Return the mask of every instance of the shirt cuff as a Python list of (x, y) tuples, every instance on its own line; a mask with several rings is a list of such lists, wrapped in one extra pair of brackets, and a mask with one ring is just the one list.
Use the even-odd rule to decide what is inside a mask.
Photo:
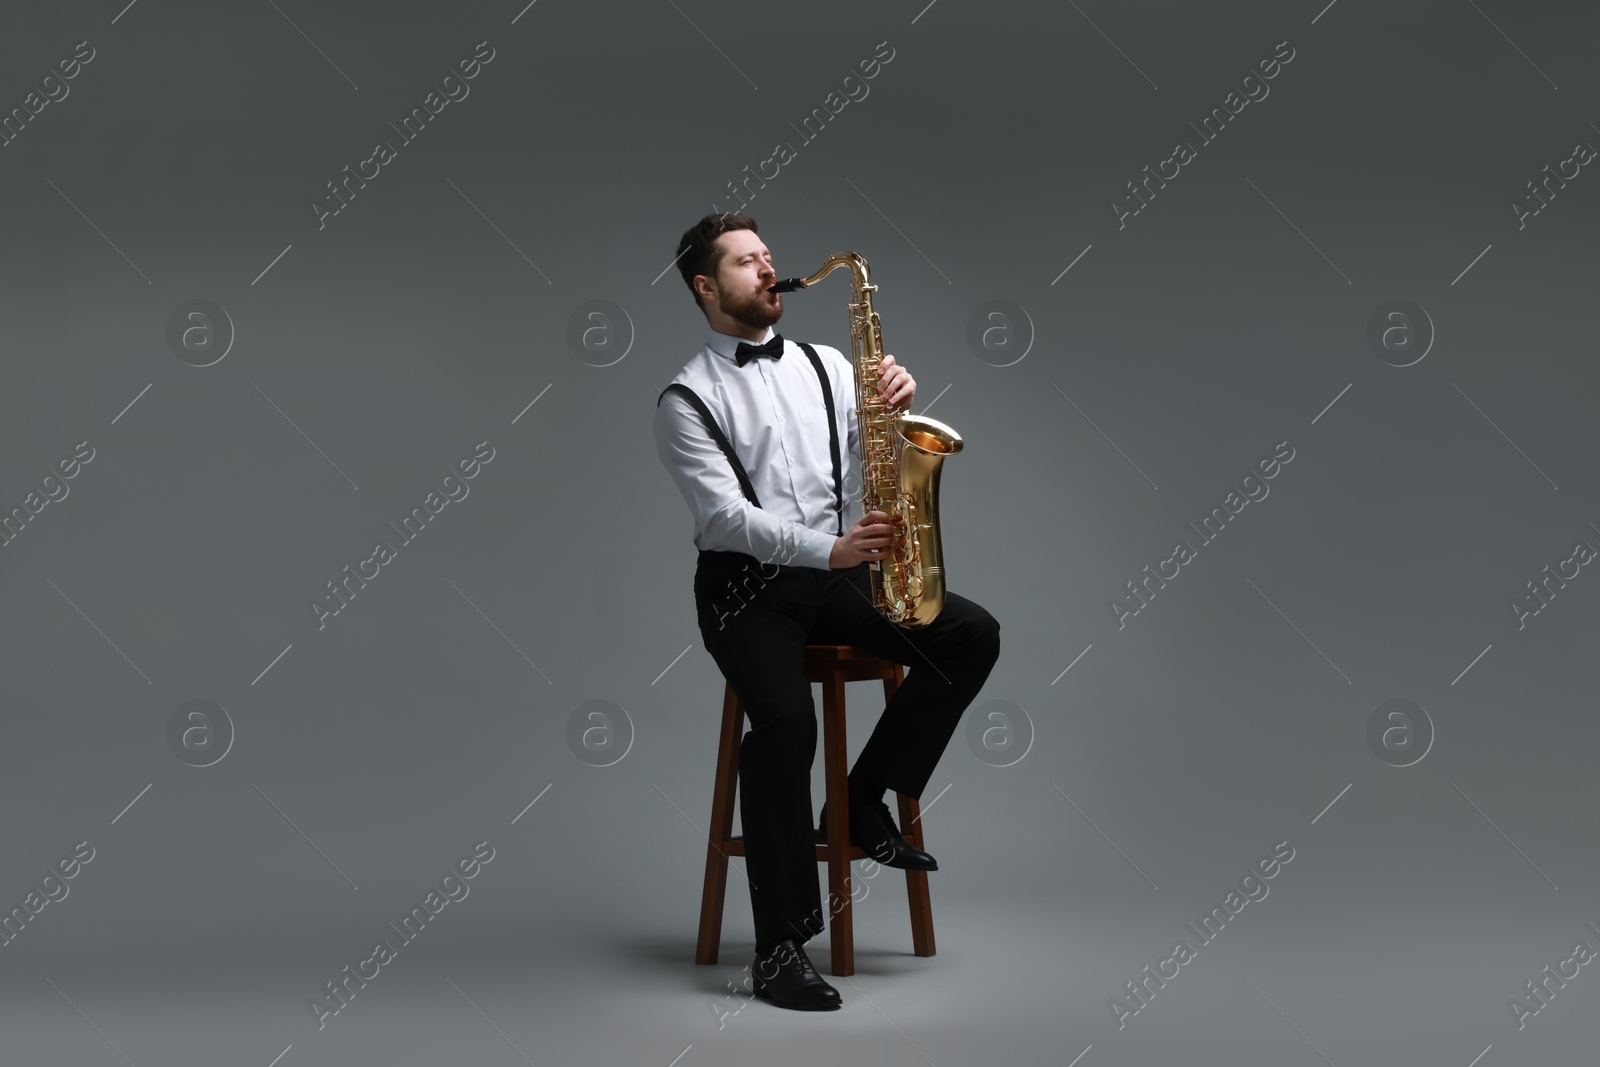
[(793, 565), (809, 567), (824, 570), (830, 570), (829, 561), (833, 546), (837, 539), (836, 535), (807, 528), (799, 539)]

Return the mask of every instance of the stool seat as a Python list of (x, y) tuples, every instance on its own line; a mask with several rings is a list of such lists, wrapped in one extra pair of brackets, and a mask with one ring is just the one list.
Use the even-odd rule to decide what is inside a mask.
[[(817, 861), (828, 865), (829, 900), (830, 973), (840, 977), (854, 974), (851, 878), (851, 861), (870, 858), (862, 848), (849, 842), (845, 685), (852, 681), (882, 681), (886, 704), (903, 680), (903, 666), (850, 645), (807, 644), (804, 653), (806, 679), (823, 686), (823, 754), (829, 841), (816, 843)], [(714, 964), (718, 961), (729, 857), (746, 855), (744, 837), (732, 834), (744, 711), (731, 684), (726, 681), (696, 956), (698, 964)], [(925, 958), (936, 952), (926, 871), (907, 871), (906, 876), (914, 953)], [(924, 848), (918, 799), (896, 792), (902, 835), (918, 849)]]
[(804, 650), (806, 675), (810, 682), (828, 684), (836, 674), (846, 681), (877, 680), (894, 676), (896, 687), (900, 680), (901, 666), (848, 645), (832, 645), (810, 644)]

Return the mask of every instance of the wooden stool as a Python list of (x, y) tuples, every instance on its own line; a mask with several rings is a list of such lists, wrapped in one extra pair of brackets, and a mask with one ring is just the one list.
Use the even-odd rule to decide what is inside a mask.
[[(828, 865), (831, 974), (849, 976), (854, 973), (850, 880), (851, 860), (870, 858), (862, 848), (849, 843), (848, 820), (845, 684), (851, 681), (882, 680), (886, 703), (904, 679), (902, 666), (846, 645), (806, 645), (805, 668), (808, 681), (823, 684), (823, 753), (828, 813), (827, 843), (817, 842), (816, 859)], [(729, 856), (746, 854), (744, 836), (732, 836), (732, 831), (744, 711), (731, 685), (726, 683), (696, 955), (697, 964), (715, 964), (718, 960)], [(907, 871), (906, 875), (914, 954), (925, 958), (936, 952), (926, 871)], [(896, 792), (902, 835), (917, 848), (924, 848), (918, 800)]]

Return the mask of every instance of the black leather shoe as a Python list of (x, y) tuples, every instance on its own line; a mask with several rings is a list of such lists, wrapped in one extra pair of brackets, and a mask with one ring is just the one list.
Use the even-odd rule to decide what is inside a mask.
[[(850, 818), (850, 841), (859, 846), (874, 860), (886, 866), (909, 870), (934, 871), (939, 870), (936, 858), (907, 841), (896, 827), (887, 805), (880, 798), (879, 802), (864, 805), (859, 809), (852, 810)], [(819, 826), (819, 842), (827, 843), (827, 809), (824, 801)]]
[(813, 967), (802, 947), (791, 939), (784, 939), (765, 954), (757, 952), (752, 968), (754, 993), (778, 1006), (798, 1010), (832, 1010), (840, 1007), (841, 999), (837, 990), (823, 979)]

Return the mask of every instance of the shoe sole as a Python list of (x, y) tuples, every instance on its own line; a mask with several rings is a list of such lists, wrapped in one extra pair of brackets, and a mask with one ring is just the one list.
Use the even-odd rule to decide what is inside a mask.
[(870, 859), (882, 866), (909, 871), (932, 872), (939, 870), (937, 863), (929, 865), (893, 863), (868, 855), (862, 859)]
[(771, 994), (764, 981), (757, 976), (754, 980), (754, 992), (756, 996), (760, 997), (777, 1006), (795, 1010), (820, 1011), (835, 1010), (841, 1007), (841, 1003), (836, 1000), (832, 1001), (798, 1002), (777, 1000)]
[[(936, 872), (939, 868), (936, 862), (927, 866), (890, 863), (876, 858), (869, 853), (860, 859), (869, 859), (883, 866), (909, 871)], [(827, 845), (826, 838), (819, 835), (818, 844)], [(852, 841), (852, 845), (857, 844)]]

